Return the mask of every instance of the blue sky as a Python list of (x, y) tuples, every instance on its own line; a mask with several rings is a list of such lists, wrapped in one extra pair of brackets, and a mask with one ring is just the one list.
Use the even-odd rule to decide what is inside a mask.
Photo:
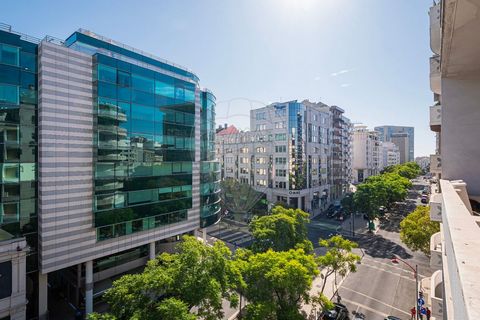
[(432, 104), (432, 94), (429, 89), (429, 25), (428, 10), (432, 0), (225, 0), (99, 1), (84, 0), (80, 2), (58, 1), (3, 0), (0, 21), (11, 25), (17, 31), (42, 38), (46, 34), (64, 39), (75, 30), (81, 27), (156, 55), (187, 67), (195, 72), (201, 79), (201, 85), (210, 88), (217, 97), (217, 123), (231, 122), (241, 128), (248, 128), (248, 117), (250, 109), (276, 101), (309, 99), (339, 106), (346, 110), (346, 114), (352, 121), (364, 123), (371, 127), (386, 124), (415, 126), (415, 156), (434, 153), (434, 136), (428, 126), (428, 106)]

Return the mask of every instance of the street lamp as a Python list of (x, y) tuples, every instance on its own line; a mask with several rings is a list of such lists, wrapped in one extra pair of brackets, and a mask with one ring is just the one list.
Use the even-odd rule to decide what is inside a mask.
[(417, 299), (419, 299), (418, 284), (418, 265), (415, 265), (415, 268), (405, 261), (397, 256), (394, 255), (391, 261), (394, 264), (399, 264), (399, 262), (401, 262), (408, 266), (412, 271), (414, 276), (416, 285), (415, 286), (415, 304), (414, 304), (416, 311), (416, 319), (418, 320), (419, 318), (420, 308), (418, 308), (418, 303)]

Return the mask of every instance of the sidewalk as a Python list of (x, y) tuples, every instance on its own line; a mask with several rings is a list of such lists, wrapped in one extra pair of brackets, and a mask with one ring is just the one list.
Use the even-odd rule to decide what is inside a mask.
[[(324, 291), (324, 295), (328, 297), (331, 301), (337, 302), (335, 297), (338, 289), (342, 284), (344, 280), (348, 277), (348, 272), (347, 275), (344, 277), (337, 275), (336, 280), (334, 275), (331, 275), (327, 280)], [(323, 280), (320, 274), (312, 281), (312, 287), (310, 291), (310, 296), (317, 295), (321, 290), (323, 284)], [(312, 314), (318, 315), (322, 310), (318, 310), (318, 305), (315, 310), (311, 304), (303, 304), (302, 310), (306, 312), (307, 316), (309, 316)], [(358, 254), (362, 259), (364, 254), (361, 249), (354, 249), (353, 252)], [(325, 274), (325, 270), (320, 273)]]

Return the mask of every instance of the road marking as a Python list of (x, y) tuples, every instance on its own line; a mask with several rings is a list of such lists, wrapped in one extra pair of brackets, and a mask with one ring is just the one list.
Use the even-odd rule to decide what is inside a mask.
[(412, 277), (407, 277), (391, 271), (387, 270), (371, 265), (363, 263), (361, 265), (371, 268), (394, 275), (410, 281), (415, 282), (415, 279), (412, 279)]
[[(414, 272), (412, 271), (408, 271), (411, 269), (406, 269), (409, 267), (403, 267), (397, 266), (392, 263), (387, 263), (383, 262), (367, 257), (366, 256), (363, 260), (371, 261), (375, 263), (381, 264), (386, 266), (389, 268), (393, 268), (398, 269), (403, 271)], [(419, 273), (419, 277), (424, 278), (428, 276), (424, 275), (423, 275)]]
[(349, 291), (353, 292), (357, 294), (365, 297), (371, 300), (373, 300), (386, 306), (390, 308), (394, 309), (407, 315), (411, 315), (409, 313), (395, 307), (382, 301), (367, 295), (354, 290), (344, 286), (340, 288), (343, 289), (345, 289)]
[[(387, 314), (376, 310), (371, 308), (367, 306), (350, 300), (343, 298), (342, 297), (342, 301), (344, 301), (348, 303), (353, 304), (364, 309), (375, 313), (379, 315), (383, 318), (387, 316)], [(358, 308), (357, 309), (358, 311)]]

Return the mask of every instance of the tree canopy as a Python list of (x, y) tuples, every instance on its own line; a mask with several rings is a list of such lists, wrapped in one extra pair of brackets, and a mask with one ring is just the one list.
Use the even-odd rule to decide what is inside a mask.
[(246, 318), (254, 320), (267, 319), (289, 320), (292, 319), (303, 319), (300, 312), (301, 303), (308, 300), (313, 277), (318, 274), (317, 264), (313, 255), (306, 254), (303, 249), (293, 249), (286, 251), (281, 251), (277, 252), (272, 250), (256, 254), (245, 250), (238, 250), (238, 256), (237, 260), (240, 262), (243, 278), (245, 282), (244, 294), (249, 303), (246, 308)]
[(105, 293), (104, 298), (110, 305), (112, 315), (118, 319), (140, 319), (144, 320), (157, 319), (182, 319), (187, 320), (196, 319), (188, 313), (192, 308), (196, 306), (196, 314), (203, 319), (211, 320), (223, 318), (222, 298), (230, 301), (232, 307), (236, 307), (238, 303), (238, 296), (235, 290), (241, 283), (241, 274), (232, 259), (232, 253), (223, 242), (218, 241), (212, 246), (208, 246), (190, 236), (185, 236), (177, 248), (179, 253), (172, 254), (164, 253), (149, 262), (143, 273), (126, 275), (113, 283), (113, 287)]
[(270, 215), (259, 217), (255, 217), (250, 224), (250, 229), (254, 238), (252, 249), (256, 252), (265, 252), (269, 249), (276, 251), (285, 251), (296, 248), (302, 248), (307, 252), (313, 251), (313, 246), (307, 237), (307, 225), (309, 222), (309, 214), (299, 209), (288, 209), (281, 206), (275, 206)]
[(430, 218), (428, 206), (418, 206), (415, 210), (403, 219), (400, 224), (400, 235), (401, 239), (411, 250), (415, 251), (419, 250), (429, 257), (430, 254), (430, 239), (432, 235), (440, 231), (440, 226), (439, 222), (431, 221)]

